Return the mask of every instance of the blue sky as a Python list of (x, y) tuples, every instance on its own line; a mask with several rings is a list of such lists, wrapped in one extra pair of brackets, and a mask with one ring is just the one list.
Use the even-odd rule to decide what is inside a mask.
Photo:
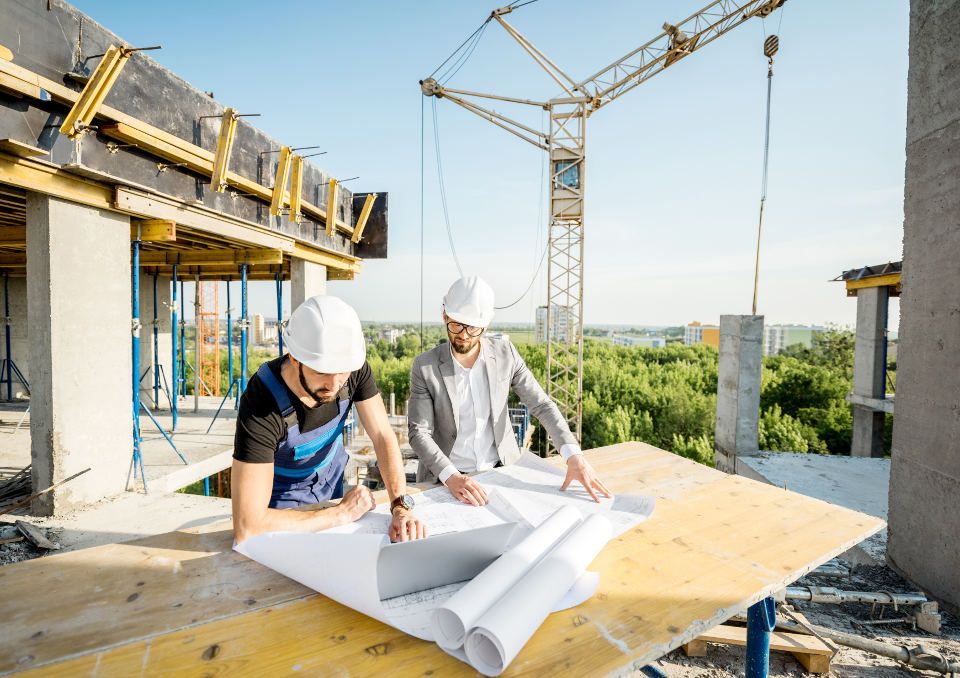
[[(781, 46), (775, 65), (768, 197), (762, 253), (759, 311), (771, 322), (854, 324), (855, 303), (832, 278), (847, 268), (901, 259), (908, 18), (908, 3), (892, 0), (791, 0), (766, 23), (753, 19), (590, 117), (588, 128), (585, 278), (586, 323), (682, 324), (694, 320), (715, 323), (721, 313), (749, 313), (761, 173), (766, 66), (761, 50), (764, 34), (779, 31)], [(317, 2), (277, 0), (270, 3), (168, 0), (162, 5), (114, 0), (76, 0), (74, 4), (133, 45), (163, 44), (152, 56), (200, 89), (212, 90), (221, 103), (262, 115), (255, 124), (289, 145), (323, 145), (322, 167), (341, 177), (360, 176), (351, 189), (390, 191), (390, 258), (366, 262), (355, 282), (330, 283), (330, 291), (352, 302), (367, 321), (419, 319), (421, 94), (418, 85), (497, 5), (485, 2)], [(445, 180), (456, 248), (465, 271), (486, 277), (502, 304), (519, 297), (532, 278), (546, 235), (541, 174), (545, 154), (446, 101), (436, 102)], [(576, 79), (585, 77), (658, 34), (664, 21), (677, 22), (701, 8), (706, 0), (597, 0), (542, 0), (513, 12), (507, 19)], [(537, 99), (550, 98), (557, 88), (499, 26), (490, 23), (472, 57), (449, 86)], [(444, 290), (457, 275), (443, 225), (433, 143), (431, 100), (425, 101), (425, 302), (427, 320), (436, 319)], [(527, 322), (546, 297), (543, 269), (529, 296), (497, 319)], [(251, 284), (251, 309), (273, 316), (272, 283)], [(897, 302), (891, 307), (891, 329), (897, 329)], [(539, 127), (540, 113), (522, 119)]]

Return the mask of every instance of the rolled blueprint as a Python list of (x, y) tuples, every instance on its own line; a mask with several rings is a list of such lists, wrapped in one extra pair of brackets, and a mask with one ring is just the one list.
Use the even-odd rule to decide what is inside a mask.
[(538, 563), (534, 566), (498, 601), (476, 623), (468, 632), (464, 647), (467, 658), (472, 666), (485, 675), (495, 677), (505, 670), (559, 601), (583, 573), (610, 538), (612, 529), (608, 520), (601, 515), (595, 513), (574, 529)]
[[(507, 551), (433, 613), (431, 627), (436, 642), (445, 649), (454, 650), (463, 646), (468, 631), (482, 615), (486, 612), (505, 594), (566, 535), (581, 522), (580, 513), (571, 506), (564, 506), (556, 511), (513, 548)], [(569, 586), (559, 593), (565, 593)]]

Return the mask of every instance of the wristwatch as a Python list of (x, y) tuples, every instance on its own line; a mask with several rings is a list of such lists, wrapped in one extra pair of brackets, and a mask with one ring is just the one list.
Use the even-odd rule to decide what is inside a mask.
[(391, 503), (391, 515), (397, 507), (407, 510), (412, 510), (414, 506), (414, 502), (411, 496), (404, 494), (395, 498)]

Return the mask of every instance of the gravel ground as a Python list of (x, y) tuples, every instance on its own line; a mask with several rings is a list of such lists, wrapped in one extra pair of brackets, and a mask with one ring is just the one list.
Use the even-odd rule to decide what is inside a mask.
[[(941, 610), (943, 618), (941, 635), (936, 636), (904, 624), (884, 626), (858, 626), (858, 622), (870, 620), (871, 605), (859, 603), (847, 603), (836, 605), (795, 602), (793, 606), (814, 624), (897, 645), (913, 647), (921, 643), (941, 653), (949, 661), (960, 662), (960, 619)], [(840, 645), (840, 650), (833, 660), (830, 674), (809, 674), (789, 653), (771, 652), (770, 677), (789, 677), (827, 675), (842, 678), (890, 678), (906, 676), (941, 676), (938, 672), (921, 671), (907, 667), (893, 660)], [(708, 655), (702, 658), (687, 657), (682, 650), (676, 650), (654, 664), (672, 678), (733, 678), (742, 676), (744, 669), (744, 648), (709, 644)], [(797, 582), (797, 586), (828, 586), (844, 590), (906, 592), (916, 592), (915, 588), (890, 569), (882, 566), (858, 566), (847, 579), (809, 575)], [(894, 613), (889, 605), (885, 617), (904, 616)], [(644, 674), (636, 672), (638, 678)]]

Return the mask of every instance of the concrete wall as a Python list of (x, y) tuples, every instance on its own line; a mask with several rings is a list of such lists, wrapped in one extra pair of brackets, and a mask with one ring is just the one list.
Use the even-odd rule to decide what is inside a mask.
[(290, 269), (291, 281), (291, 310), (297, 309), (306, 299), (316, 295), (326, 294), (327, 271), (325, 266), (298, 259), (291, 259)]
[(748, 316), (726, 315), (721, 317), (720, 333), (717, 411), (715, 430), (715, 462), (718, 469), (733, 473), (737, 471), (736, 458), (740, 456), (755, 455), (759, 451), (758, 428), (762, 357), (763, 331), (763, 316)]
[[(27, 288), (26, 279), (12, 277), (8, 280), (11, 339), (11, 354), (14, 363), (28, 383), (30, 381), (29, 360), (29, 346), (27, 336)], [(15, 373), (11, 385), (11, 395), (13, 399), (27, 396), (27, 390), (18, 382)], [(7, 359), (3, 324), (0, 322), (0, 355)], [(7, 400), (6, 373), (0, 387), (0, 400)], [(3, 281), (0, 277), (0, 314), (4, 310)]]
[(960, 607), (960, 384), (960, 3), (949, 0), (911, 0), (906, 163), (903, 281), (899, 335), (898, 374), (889, 507), (888, 561), (924, 590), (955, 608)]
[(159, 347), (158, 364), (162, 367), (160, 384), (159, 407), (154, 401), (154, 369), (153, 314), (154, 305), (153, 290), (154, 279), (152, 274), (142, 274), (140, 281), (140, 317), (142, 326), (140, 338), (140, 375), (146, 374), (141, 381), (141, 397), (146, 405), (152, 409), (169, 409), (169, 403), (164, 392), (164, 377), (168, 388), (173, 389), (172, 352), (170, 305), (171, 301), (170, 288), (170, 278), (161, 276), (157, 280), (157, 293), (158, 343)]
[(89, 467), (91, 471), (34, 501), (32, 509), (40, 515), (59, 514), (123, 491), (132, 451), (131, 400), (131, 340), (130, 223), (128, 217), (29, 192), (27, 198), (27, 283), (31, 386), (31, 452), (34, 490), (39, 490)]

